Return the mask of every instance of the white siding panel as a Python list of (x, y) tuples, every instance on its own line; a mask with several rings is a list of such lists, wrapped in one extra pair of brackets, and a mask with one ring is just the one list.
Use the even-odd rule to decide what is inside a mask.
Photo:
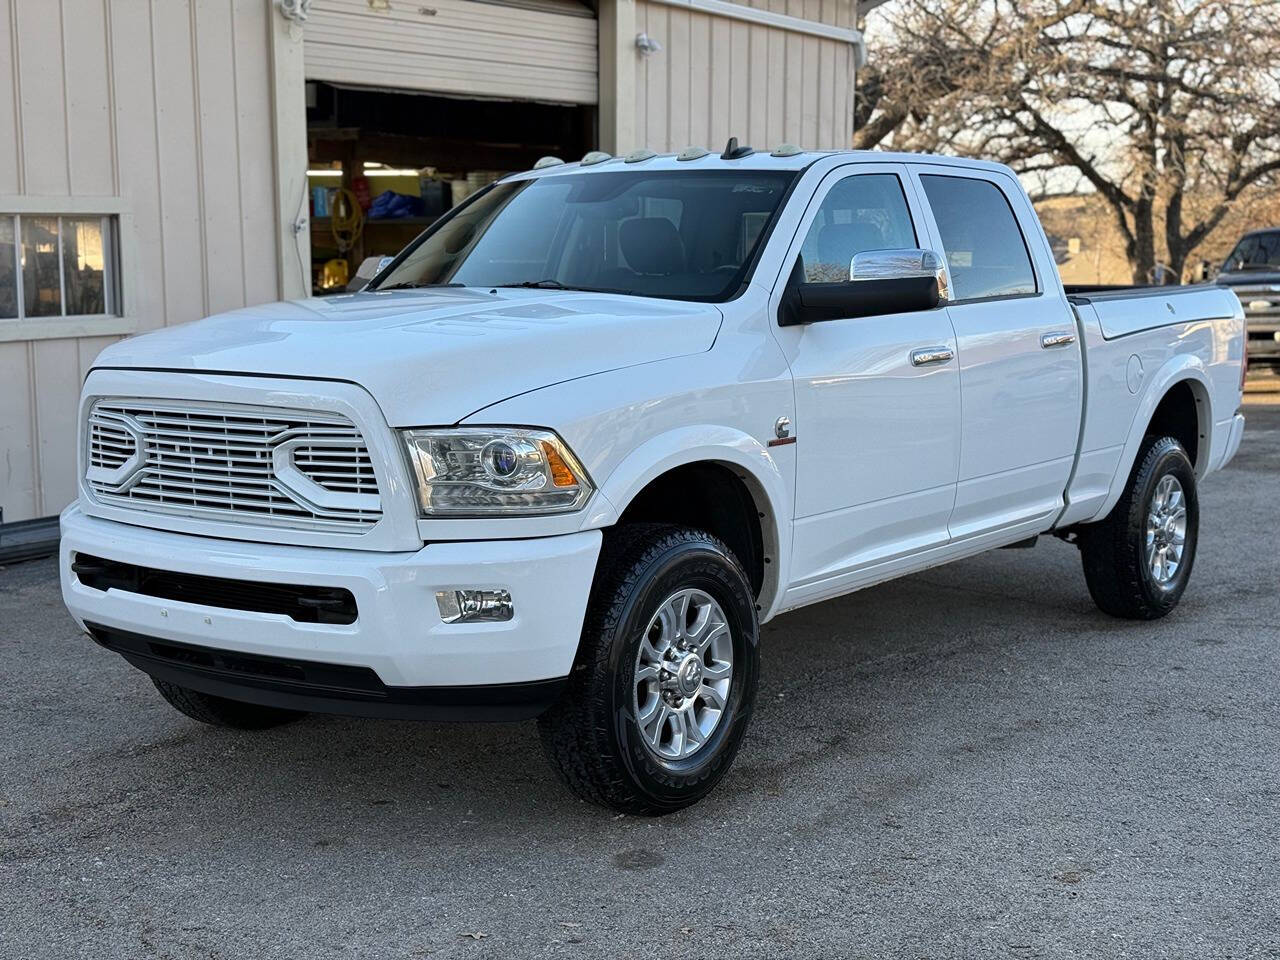
[(33, 392), (31, 386), (30, 343), (0, 343), (0, 502), (6, 522), (27, 519), (38, 516), (36, 508), (36, 468), (33, 450)]
[[(194, 77), (191, 3), (161, 0), (152, 3), (151, 55), (154, 65), (154, 91), (157, 129), (165, 289), (183, 292), (183, 296), (169, 298), (166, 317), (155, 319), (155, 325), (195, 320), (209, 312), (203, 224), (203, 158), (200, 154)], [(220, 135), (230, 135), (230, 129)]]
[[(271, 95), (270, 4), (267, 0), (0, 0), (0, 195), (72, 198), (79, 209), (91, 210), (97, 197), (120, 197), (123, 262), (132, 295), (123, 307), (145, 328), (195, 319), (206, 313), (275, 299), (278, 295)], [(55, 514), (75, 495), (76, 415), (80, 385), (98, 353), (118, 336), (0, 342), (0, 504), (7, 522)]]
[(208, 292), (204, 313), (216, 313), (244, 305), (244, 263), (242, 257), (240, 177), (237, 122), (235, 58), (233, 46), (232, 6), (224, 0), (196, 0), (193, 35), (200, 39), (196, 47), (195, 77), (201, 144), (201, 224), (203, 229), (204, 267)]
[(116, 192), (111, 120), (110, 83), (107, 46), (103, 41), (107, 29), (105, 5), (99, 0), (62, 0), (63, 8), (66, 91), (66, 125), (69, 147), (70, 193), (79, 196), (113, 196)]
[(0, 0), (0, 52), (4, 55), (0, 60), (0, 194), (17, 194), (22, 192), (21, 159), (21, 139), (18, 135), (19, 123), (17, 38), (14, 23), (16, 12), (14, 5), (15, 0)]
[(78, 348), (75, 340), (47, 340), (31, 342), (34, 380), (39, 389), (35, 402), (35, 426), (36, 452), (40, 482), (38, 490), (37, 515), (54, 514), (76, 497), (76, 418), (80, 385)]
[(244, 284), (242, 303), (248, 305), (275, 300), (279, 295), (276, 272), (277, 250), (274, 177), (268, 174), (271, 161), (270, 150), (273, 134), (271, 113), (264, 95), (271, 83), (270, 16), (274, 15), (270, 7), (259, 0), (235, 0), (233, 13), (235, 79), (234, 94), (236, 114), (238, 169), (240, 196), (241, 270)]
[[(665, 46), (659, 54), (637, 59), (636, 130), (643, 143), (635, 144), (659, 151), (679, 150), (692, 142), (719, 151), (731, 135), (761, 150), (788, 141), (810, 149), (848, 148), (852, 139), (853, 46), (844, 42), (641, 0), (637, 5), (637, 26)], [(751, 0), (744, 5), (835, 26), (852, 26), (852, 0)]]
[(133, 262), (122, 266), (134, 271), (139, 281), (134, 286), (134, 303), (125, 305), (125, 310), (139, 317), (146, 328), (164, 325), (167, 314), (160, 184), (160, 149), (157, 139), (154, 64), (150, 55), (152, 26), (149, 5), (137, 3), (113, 3), (110, 8), (110, 46), (115, 98), (113, 116), (117, 149), (117, 165), (121, 196), (128, 198), (134, 242)]
[(594, 19), (463, 0), (435, 0), (428, 8), (415, 4), (393, 4), (390, 10), (372, 10), (366, 0), (315, 0), (306, 28), (305, 41), (306, 72), (309, 79), (467, 95), (589, 104), (597, 101), (597, 27)]
[(62, 195), (68, 193), (68, 154), (60, 4), (47, 0), (35, 4), (27, 0), (17, 0), (17, 70), (21, 116), (20, 138), (25, 174), (25, 192), (40, 195)]

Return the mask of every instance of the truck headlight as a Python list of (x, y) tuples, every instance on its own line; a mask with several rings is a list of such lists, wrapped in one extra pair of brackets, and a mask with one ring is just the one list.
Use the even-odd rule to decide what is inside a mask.
[(503, 515), (533, 515), (571, 512), (583, 506), (593, 490), (586, 472), (562, 440), (554, 432), (529, 428), (480, 427), (444, 429), (413, 429), (401, 431), (415, 475), (421, 514), (428, 517), (473, 517)]

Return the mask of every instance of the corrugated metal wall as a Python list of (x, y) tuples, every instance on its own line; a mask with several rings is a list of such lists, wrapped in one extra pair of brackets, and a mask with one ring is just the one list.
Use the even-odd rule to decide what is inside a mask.
[[(123, 307), (139, 329), (196, 319), (213, 312), (278, 298), (271, 85), (270, 0), (0, 0), (0, 159), (0, 214), (18, 197), (82, 198), (121, 197), (125, 285), (134, 295)], [(92, 359), (114, 336), (6, 341), (0, 319), (0, 501), (6, 522), (54, 514), (75, 497), (75, 408), (81, 381)]]
[(563, 12), (589, 13), (588, 6), (567, 0), (537, 9), (468, 0), (433, 0), (428, 6), (417, 3), (371, 3), (367, 0), (315, 0), (305, 31), (307, 79), (477, 96), (587, 104), (597, 100), (597, 28), (595, 18)]
[[(759, 149), (789, 142), (811, 149), (848, 148), (853, 138), (852, 97), (855, 64), (852, 44), (641, 0), (636, 6), (637, 29), (661, 42), (663, 51), (639, 60), (636, 88), (636, 133), (641, 145), (657, 151), (679, 150), (691, 144), (720, 150), (730, 135)], [(853, 0), (755, 0), (744, 5), (848, 29), (854, 26)]]

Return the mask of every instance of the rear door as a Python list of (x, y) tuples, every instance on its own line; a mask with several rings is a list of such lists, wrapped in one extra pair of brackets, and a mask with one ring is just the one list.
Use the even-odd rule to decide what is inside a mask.
[(930, 228), (947, 264), (952, 300), (947, 309), (957, 337), (962, 416), (958, 486), (949, 528), (953, 540), (1011, 528), (1042, 530), (1060, 508), (1076, 452), (1082, 407), (1082, 362), (1073, 313), (1056, 279), (1056, 264), (1025, 193), (1009, 174), (954, 166), (912, 166), (912, 174), (926, 203)]

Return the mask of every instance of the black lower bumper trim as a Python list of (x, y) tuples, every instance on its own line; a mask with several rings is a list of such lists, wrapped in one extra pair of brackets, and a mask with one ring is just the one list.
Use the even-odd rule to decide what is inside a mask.
[(344, 588), (251, 581), (188, 574), (136, 565), (76, 552), (72, 558), (72, 571), (84, 586), (103, 591), (114, 589), (157, 598), (175, 600), (228, 609), (281, 614), (299, 622), (346, 625), (356, 622), (358, 615), (354, 596)]
[(526, 720), (538, 716), (562, 694), (568, 678), (495, 685), (404, 687), (386, 685), (371, 668), (250, 654), (178, 642), (86, 622), (92, 639), (149, 675), (202, 693), (239, 701), (299, 711), (396, 719), (494, 721)]

